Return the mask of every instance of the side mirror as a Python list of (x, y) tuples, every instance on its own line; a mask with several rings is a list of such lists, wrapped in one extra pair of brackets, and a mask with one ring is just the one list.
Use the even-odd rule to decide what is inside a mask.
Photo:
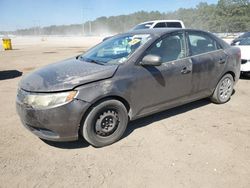
[(239, 41), (234, 44), (237, 46), (240, 44), (240, 41)]
[(156, 55), (152, 55), (148, 54), (150, 55), (146, 55), (142, 60), (140, 64), (143, 66), (160, 66), (162, 64), (161, 59), (162, 58)]

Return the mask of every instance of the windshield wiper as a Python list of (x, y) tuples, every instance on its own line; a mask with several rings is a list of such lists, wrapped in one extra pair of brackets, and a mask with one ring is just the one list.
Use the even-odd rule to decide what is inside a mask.
[(105, 65), (105, 63), (92, 59), (88, 58), (83, 58), (85, 57), (80, 56), (81, 60), (86, 61), (84, 62), (94, 63), (100, 65)]
[(86, 62), (94, 63), (99, 65), (103, 65), (105, 64), (99, 61), (93, 60), (92, 59), (89, 61)]

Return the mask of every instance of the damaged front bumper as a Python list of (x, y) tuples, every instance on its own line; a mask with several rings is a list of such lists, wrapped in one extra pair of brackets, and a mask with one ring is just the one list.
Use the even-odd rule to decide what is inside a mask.
[(47, 109), (36, 109), (29, 107), (17, 100), (16, 103), (16, 108), (19, 116), (24, 126), (33, 133), (37, 136), (43, 139), (53, 141), (73, 141), (78, 139), (78, 133), (80, 125), (83, 115), (90, 105), (89, 103), (76, 99), (75, 99), (69, 103), (59, 106)]

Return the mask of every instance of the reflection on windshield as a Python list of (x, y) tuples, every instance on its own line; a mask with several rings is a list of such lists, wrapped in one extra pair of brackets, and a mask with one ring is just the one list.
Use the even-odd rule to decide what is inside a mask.
[(120, 36), (109, 39), (98, 45), (80, 57), (80, 61), (81, 60), (92, 63), (101, 64), (120, 64), (126, 61), (139, 47), (143, 45), (151, 38), (150, 35), (146, 34), (141, 34), (139, 35), (132, 35)]
[(245, 38), (247, 39), (243, 39), (243, 40), (239, 42), (239, 45), (250, 45), (250, 38)]
[(133, 30), (147, 29), (151, 27), (153, 24), (153, 22), (148, 23), (142, 24), (141, 24), (134, 27)]

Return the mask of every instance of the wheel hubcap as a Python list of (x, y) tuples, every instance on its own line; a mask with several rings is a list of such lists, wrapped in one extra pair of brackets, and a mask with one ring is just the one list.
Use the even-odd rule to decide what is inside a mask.
[(95, 127), (97, 135), (104, 137), (109, 136), (114, 133), (118, 126), (119, 122), (118, 113), (113, 110), (109, 110), (104, 112), (98, 117)]
[(229, 99), (230, 95), (231, 97), (232, 87), (232, 83), (231, 79), (227, 78), (223, 80), (221, 84), (220, 88), (219, 92), (220, 90), (220, 97), (222, 100), (226, 100)]

